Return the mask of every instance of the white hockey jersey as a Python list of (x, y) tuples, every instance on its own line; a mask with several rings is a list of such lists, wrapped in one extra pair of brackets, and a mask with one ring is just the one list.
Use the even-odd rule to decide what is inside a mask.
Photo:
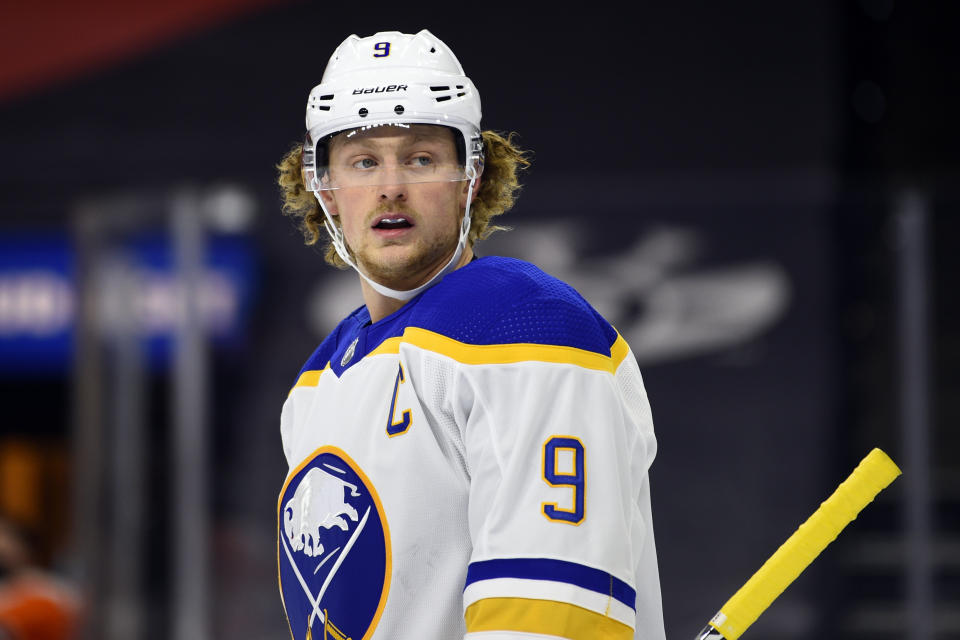
[(278, 565), (281, 594), (293, 638), (514, 640), (536, 638), (663, 640), (664, 634), (647, 473), (656, 449), (649, 406), (637, 364), (625, 341), (572, 288), (520, 260), (486, 257), (463, 266), (389, 316), (372, 324), (364, 306), (346, 318), (310, 357), (283, 406), (281, 428), (284, 451), (290, 468), (278, 502)]

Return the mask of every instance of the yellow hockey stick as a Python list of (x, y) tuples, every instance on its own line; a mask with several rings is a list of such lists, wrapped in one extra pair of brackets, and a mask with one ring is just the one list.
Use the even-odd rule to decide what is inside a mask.
[(760, 615), (876, 496), (902, 472), (882, 450), (874, 448), (860, 463), (852, 473), (834, 492), (724, 605), (697, 636), (697, 640), (736, 640)]

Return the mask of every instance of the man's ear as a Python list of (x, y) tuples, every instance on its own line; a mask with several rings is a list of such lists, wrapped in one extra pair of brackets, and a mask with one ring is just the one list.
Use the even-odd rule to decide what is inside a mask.
[[(473, 182), (473, 188), (470, 194), (470, 200), (471, 204), (474, 202), (479, 192), (482, 180), (482, 175), (476, 178)], [(465, 206), (467, 193), (470, 187), (470, 182), (465, 182), (461, 193), (460, 202), (461, 206)]]
[(332, 191), (323, 190), (315, 192), (319, 195), (317, 197), (322, 200), (323, 204), (331, 216), (339, 216), (339, 210), (336, 203), (336, 199)]

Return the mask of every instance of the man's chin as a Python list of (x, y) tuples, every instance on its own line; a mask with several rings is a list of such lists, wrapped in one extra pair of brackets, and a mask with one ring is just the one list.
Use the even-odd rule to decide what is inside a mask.
[(396, 290), (405, 290), (415, 288), (417, 277), (412, 274), (418, 271), (415, 261), (403, 256), (392, 256), (391, 258), (372, 261), (362, 261), (360, 265), (364, 273), (370, 278), (380, 284)]
[(360, 265), (366, 275), (378, 283), (395, 290), (402, 291), (413, 289), (429, 280), (436, 273), (449, 261), (450, 255), (442, 260), (427, 261), (418, 255), (412, 255), (408, 252), (396, 252), (392, 255), (380, 255), (377, 260), (361, 261)]

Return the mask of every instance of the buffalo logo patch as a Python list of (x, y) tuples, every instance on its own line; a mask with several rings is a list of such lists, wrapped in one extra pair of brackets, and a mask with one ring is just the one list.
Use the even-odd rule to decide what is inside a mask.
[(278, 556), (281, 593), (294, 639), (329, 638), (340, 640), (364, 640), (372, 635), (384, 606), (389, 586), (390, 564), (389, 531), (380, 501), (372, 484), (360, 468), (342, 451), (334, 447), (323, 447), (315, 451), (287, 480), (278, 503)]

